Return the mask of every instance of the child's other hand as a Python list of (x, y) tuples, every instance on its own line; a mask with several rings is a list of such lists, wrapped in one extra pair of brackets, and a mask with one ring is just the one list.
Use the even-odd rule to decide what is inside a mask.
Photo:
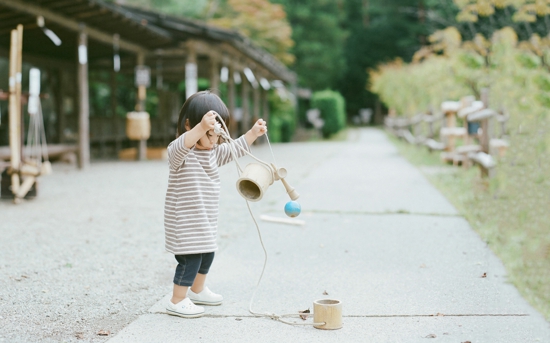
[(258, 119), (254, 125), (251, 130), (253, 134), (257, 137), (259, 137), (263, 135), (267, 132), (267, 127), (266, 122), (262, 119)]
[(207, 112), (203, 117), (200, 124), (202, 129), (206, 132), (212, 129), (214, 129), (216, 121), (217, 114), (215, 111), (211, 110), (212, 111)]

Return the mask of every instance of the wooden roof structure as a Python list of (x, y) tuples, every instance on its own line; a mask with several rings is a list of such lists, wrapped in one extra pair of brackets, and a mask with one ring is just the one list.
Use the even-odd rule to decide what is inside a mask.
[[(230, 113), (236, 113), (236, 84), (240, 84), (240, 119), (232, 119), (240, 122), (240, 128), (248, 127), (252, 118), (259, 118), (261, 111), (267, 118), (269, 111), (267, 92), (270, 87), (285, 83), (295, 89), (296, 75), (273, 56), (257, 46), (236, 31), (218, 28), (202, 22), (121, 5), (100, 0), (0, 0), (0, 57), (9, 57), (12, 32), (18, 35), (17, 42), (22, 42), (22, 51), (16, 50), (17, 60), (22, 56), (23, 61), (54, 72), (57, 82), (52, 83), (55, 87), (52, 94), (55, 99), (57, 141), (62, 144), (68, 127), (78, 131), (78, 154), (80, 167), (85, 168), (90, 162), (90, 139), (107, 136), (107, 131), (113, 129), (119, 130), (122, 126), (114, 116), (108, 123), (97, 128), (90, 124), (89, 85), (88, 70), (111, 70), (111, 94), (115, 94), (117, 72), (136, 76), (136, 106), (126, 110), (145, 111), (146, 89), (151, 77), (156, 77), (158, 89), (162, 89), (162, 81), (178, 85), (185, 81), (186, 98), (197, 91), (198, 78), (208, 78), (211, 90), (219, 93), (219, 84), (223, 73), (227, 88), (227, 103)], [(21, 69), (13, 76), (17, 89), (21, 89)], [(145, 140), (141, 140), (139, 145), (140, 159), (144, 157), (146, 146)], [(116, 96), (111, 96), (111, 114), (117, 111)], [(116, 144), (120, 143), (119, 134), (114, 134)], [(141, 76), (145, 70), (147, 76), (144, 82)]]
[[(185, 56), (189, 47), (188, 43), (193, 40), (198, 57), (214, 52), (221, 56), (220, 63), (236, 62), (236, 69), (242, 69), (246, 66), (251, 66), (267, 78), (293, 84), (296, 79), (295, 74), (289, 70), (279, 61), (236, 31), (218, 28), (198, 21), (166, 15), (98, 0), (0, 0), (0, 55), (7, 56), (7, 47), (9, 47), (10, 32), (17, 24), (23, 24), (25, 32), (23, 50), (26, 58), (38, 57), (74, 61), (76, 58), (78, 42), (74, 34), (83, 29), (88, 36), (88, 59), (90, 64), (112, 63), (113, 45), (117, 43), (120, 50), (121, 59), (133, 59), (134, 54), (144, 54), (146, 61), (160, 56), (164, 58)], [(57, 47), (42, 31), (37, 22), (38, 15), (45, 19), (45, 27), (53, 31), (63, 42)]]

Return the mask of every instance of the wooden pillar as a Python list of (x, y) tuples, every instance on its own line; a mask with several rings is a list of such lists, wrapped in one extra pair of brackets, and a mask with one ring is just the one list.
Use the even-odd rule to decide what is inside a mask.
[[(491, 125), (492, 123), (490, 117), (481, 120), (481, 129), (482, 133), (479, 138), (482, 151), (488, 154), (490, 153), (490, 138), (492, 129)], [(484, 108), (489, 108), (489, 89), (484, 87), (481, 91), (480, 97)]]
[[(455, 148), (456, 142), (456, 137), (453, 131), (448, 133), (450, 134), (446, 136), (444, 140), (446, 142), (446, 146), (445, 150), (449, 152), (453, 152)], [(445, 118), (446, 122), (445, 127), (450, 128), (455, 128), (456, 126), (456, 112), (452, 111), (450, 111), (445, 113)]]
[[(136, 111), (140, 112), (145, 111), (146, 107), (145, 108), (146, 94), (146, 85), (141, 83), (138, 87), (138, 93), (136, 107)], [(146, 160), (147, 148), (147, 140), (142, 139), (138, 141), (138, 147), (137, 160)], [(145, 58), (144, 53), (141, 52), (137, 54), (137, 60), (136, 62), (138, 66), (143, 66), (145, 63)]]
[[(146, 85), (142, 84), (138, 86), (138, 92), (136, 102), (136, 111), (140, 112), (145, 111), (146, 89)], [(139, 52), (137, 56), (136, 62), (137, 66), (143, 66), (145, 63), (145, 58), (144, 53)]]
[(243, 133), (250, 129), (250, 124), (249, 101), (249, 83), (244, 75), (240, 78), (242, 79), (241, 85), (242, 115), (242, 120), (241, 120)]
[(220, 79), (219, 60), (217, 56), (215, 55), (211, 55), (210, 58), (210, 86), (211, 92), (215, 94), (220, 95), (219, 85), (220, 83)]
[(117, 75), (118, 73), (111, 69), (110, 77), (110, 81), (111, 95), (110, 104), (112, 115), (113, 115), (112, 122), (114, 134), (115, 146), (115, 151), (118, 152), (121, 148), (121, 142), (124, 137), (122, 133), (121, 135), (120, 121), (117, 114), (117, 106), (118, 108), (117, 99)]
[(78, 57), (77, 85), (79, 97), (79, 141), (78, 145), (79, 155), (79, 168), (84, 169), (88, 167), (90, 163), (90, 151), (89, 128), (89, 100), (88, 77), (87, 44), (87, 36), (84, 25), (80, 23), (80, 30), (78, 36), (78, 49), (77, 53)]
[(257, 83), (253, 86), (253, 116), (252, 122), (251, 124), (256, 122), (260, 117), (260, 88)]
[(261, 92), (262, 112), (262, 117), (268, 124), (270, 115), (269, 110), (268, 91), (268, 90), (262, 88)]
[(198, 91), (198, 69), (197, 64), (196, 51), (193, 42), (188, 43), (188, 50), (187, 59), (185, 67), (185, 81), (186, 95), (186, 99)]
[(53, 91), (55, 99), (55, 109), (57, 113), (56, 120), (56, 128), (57, 134), (56, 139), (57, 143), (62, 143), (63, 139), (64, 121), (64, 108), (63, 104), (64, 86), (64, 78), (63, 69), (59, 68), (53, 71), (56, 75), (58, 81)]
[(13, 173), (11, 174), (12, 192), (14, 195), (18, 192), (20, 184), (20, 180), (18, 172), (21, 164), (21, 153), (22, 149), (21, 142), (21, 114), (19, 110), (20, 106), (20, 97), (17, 96), (16, 86), (17, 82), (18, 49), (20, 37), (18, 30), (11, 30), (10, 51), (9, 76), (9, 138), (11, 158), (11, 169)]
[(234, 137), (236, 136), (238, 130), (237, 123), (234, 116), (235, 114), (235, 106), (236, 108), (235, 96), (236, 92), (235, 87), (234, 72), (234, 68), (231, 63), (227, 65), (228, 71), (228, 82), (227, 86), (228, 90), (228, 107), (230, 114), (230, 125), (229, 127), (231, 135)]

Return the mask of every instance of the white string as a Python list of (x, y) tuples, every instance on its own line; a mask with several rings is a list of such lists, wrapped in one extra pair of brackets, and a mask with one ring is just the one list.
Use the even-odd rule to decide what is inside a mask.
[[(257, 312), (252, 309), (253, 302), (258, 289), (264, 274), (267, 263), (268, 257), (267, 251), (264, 244), (259, 226), (255, 217), (250, 207), (249, 201), (245, 199), (247, 207), (255, 225), (264, 255), (264, 260), (260, 276), (255, 287), (249, 303), (249, 312), (255, 316), (260, 317), (265, 317), (273, 319), (289, 325), (316, 325), (318, 326), (327, 324), (325, 322), (317, 323), (300, 323), (292, 322), (282, 319), (288, 317), (301, 317), (312, 316), (314, 313), (297, 313), (283, 314), (279, 315), (274, 313), (267, 312), (263, 313)], [(237, 161), (236, 151), (235, 146), (236, 146), (259, 162), (262, 163), (272, 169), (272, 167), (266, 163), (260, 160), (239, 145), (230, 137), (228, 129), (220, 115), (216, 113), (217, 116), (220, 117), (224, 130), (218, 130), (220, 135), (229, 143), (230, 151), (234, 161), (236, 162), (239, 176), (241, 175), (242, 169)], [(275, 162), (274, 155), (268, 138), (268, 143)], [(267, 132), (266, 137), (267, 139)]]
[(272, 155), (273, 159), (275, 165), (278, 166), (278, 162), (277, 164), (271, 145), (268, 137), (267, 131), (265, 134), (268, 145)]

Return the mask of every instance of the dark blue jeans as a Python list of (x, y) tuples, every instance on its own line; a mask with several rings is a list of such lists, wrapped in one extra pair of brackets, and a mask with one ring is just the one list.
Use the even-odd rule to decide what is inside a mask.
[(198, 273), (207, 274), (214, 258), (215, 252), (211, 252), (209, 253), (205, 253), (182, 255), (175, 255), (176, 260), (178, 261), (178, 265), (176, 268), (174, 279), (174, 284), (181, 286), (191, 287), (197, 274)]

